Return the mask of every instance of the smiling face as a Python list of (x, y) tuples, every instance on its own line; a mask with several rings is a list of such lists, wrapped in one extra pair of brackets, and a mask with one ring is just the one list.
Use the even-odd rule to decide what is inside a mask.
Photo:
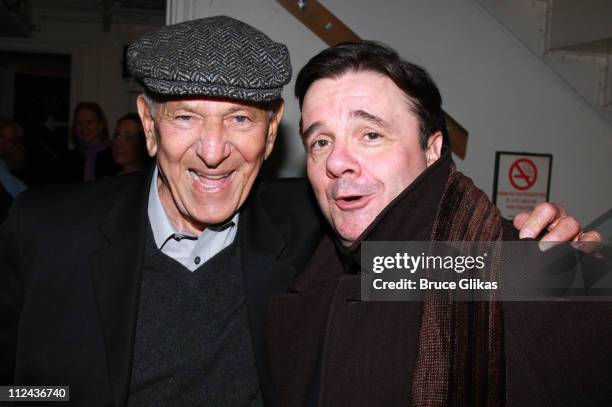
[(165, 210), (177, 230), (190, 232), (198, 234), (209, 225), (222, 223), (232, 217), (246, 200), (263, 160), (271, 153), (283, 109), (282, 103), (274, 116), (259, 107), (232, 100), (211, 98), (201, 99), (184, 99), (159, 103), (153, 118), (144, 99), (140, 96), (137, 106), (144, 125), (148, 152), (152, 156), (157, 155), (159, 174), (158, 185), (159, 195)]
[(388, 77), (368, 71), (346, 73), (337, 78), (326, 78), (315, 81), (305, 94), (302, 110), (302, 124), (304, 143), (307, 150), (307, 173), (323, 213), (346, 246), (354, 242), (384, 208), (408, 186), (418, 175), (439, 158), (443, 135), (438, 132), (429, 137), (427, 148), (423, 150), (419, 143), (420, 131), (417, 116), (410, 110), (410, 103), (406, 96)]
[(139, 124), (129, 119), (125, 119), (118, 122), (113, 141), (113, 157), (115, 162), (119, 165), (124, 167), (129, 166), (134, 166), (143, 165), (145, 157), (142, 156), (142, 151), (144, 147), (144, 137), (141, 131)]
[(91, 144), (100, 141), (101, 133), (103, 128), (103, 124), (102, 122), (95, 112), (87, 108), (81, 108), (76, 111), (74, 122), (75, 128), (75, 134), (78, 140), (84, 144)]

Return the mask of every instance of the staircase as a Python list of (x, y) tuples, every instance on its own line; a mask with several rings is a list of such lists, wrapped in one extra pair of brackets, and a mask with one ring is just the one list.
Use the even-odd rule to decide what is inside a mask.
[(612, 0), (474, 0), (537, 57), (574, 92), (606, 121), (612, 125)]

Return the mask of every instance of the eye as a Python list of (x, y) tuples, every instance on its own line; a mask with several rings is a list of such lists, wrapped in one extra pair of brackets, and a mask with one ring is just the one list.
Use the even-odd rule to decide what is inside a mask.
[(314, 140), (310, 145), (310, 149), (313, 150), (317, 150), (322, 149), (330, 145), (330, 141), (326, 139), (316, 139), (318, 140)]
[(178, 115), (176, 118), (177, 120), (182, 121), (189, 121), (193, 119), (193, 116), (187, 115)]
[(374, 132), (369, 132), (364, 135), (364, 137), (366, 140), (367, 141), (377, 141), (381, 139), (382, 139), (383, 136), (381, 134)]
[(234, 115), (236, 116), (232, 116), (233, 123), (239, 125), (247, 125), (251, 123), (252, 123), (252, 121), (250, 117), (245, 115)]

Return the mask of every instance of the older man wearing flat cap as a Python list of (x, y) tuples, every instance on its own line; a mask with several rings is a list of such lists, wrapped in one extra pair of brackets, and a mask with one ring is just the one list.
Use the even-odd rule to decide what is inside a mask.
[(266, 363), (263, 326), (269, 296), (284, 292), (311, 255), (321, 236), (319, 216), (304, 180), (286, 180), (268, 184), (255, 182), (263, 160), (271, 153), (283, 108), (281, 89), (290, 80), (291, 68), (287, 48), (250, 26), (228, 17), (212, 17), (166, 27), (139, 40), (128, 49), (128, 62), (134, 77), (146, 88), (137, 102), (150, 154), (156, 156), (156, 165), (148, 175), (135, 175), (29, 191), (19, 196), (0, 232), (0, 353), (4, 380), (23, 385), (69, 385), (72, 406), (155, 406), (159, 405), (252, 406), (274, 404)]
[(263, 319), (268, 296), (284, 291), (297, 271), (302, 268), (320, 237), (318, 216), (303, 181), (284, 181), (273, 185), (254, 182), (263, 161), (271, 152), (283, 109), (281, 89), (292, 77), (288, 49), (242, 22), (226, 17), (213, 17), (165, 27), (133, 44), (128, 51), (129, 65), (134, 77), (145, 87), (147, 93), (138, 99), (138, 109), (145, 127), (148, 151), (157, 157), (157, 165), (148, 176), (129, 176), (82, 185), (76, 184), (33, 191), (18, 199), (2, 232), (0, 246), (0, 308), (7, 321), (1, 329), (2, 363), (14, 364), (14, 384), (70, 386), (70, 397), (74, 406), (153, 406), (157, 405), (256, 406), (271, 402), (263, 348)]

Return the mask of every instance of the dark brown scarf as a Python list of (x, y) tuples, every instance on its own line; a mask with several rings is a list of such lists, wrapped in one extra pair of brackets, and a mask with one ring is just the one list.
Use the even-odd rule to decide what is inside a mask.
[[(445, 301), (425, 298), (423, 308), (416, 365), (412, 385), (412, 405), (422, 407), (503, 406), (505, 401), (505, 375), (502, 308), (493, 291), (488, 302), (455, 302), (451, 297)], [(349, 257), (358, 262), (360, 246), (364, 240), (382, 241), (386, 240), (479, 241), (497, 242), (489, 269), (493, 276), (486, 276), (494, 281), (499, 281), (499, 249), (503, 231), (501, 215), (482, 190), (477, 188), (470, 179), (457, 171), (448, 149), (437, 162), (426, 170), (401, 194), (384, 209), (351, 247), (338, 249), (343, 259)], [(423, 205), (423, 201), (432, 201), (431, 197), (423, 199), (423, 194), (433, 194), (434, 201), (438, 204), (437, 209)]]
[[(505, 378), (502, 306), (491, 297), (489, 302), (459, 302), (435, 300), (424, 301), (416, 366), (412, 387), (412, 405), (422, 407), (457, 406), (503, 406), (505, 398)], [(432, 233), (432, 241), (502, 241), (502, 224), (499, 212), (482, 191), (475, 187), (472, 181), (457, 171), (453, 162), (450, 169), (450, 174), (436, 215)], [(492, 272), (499, 273), (497, 264), (493, 263)]]

